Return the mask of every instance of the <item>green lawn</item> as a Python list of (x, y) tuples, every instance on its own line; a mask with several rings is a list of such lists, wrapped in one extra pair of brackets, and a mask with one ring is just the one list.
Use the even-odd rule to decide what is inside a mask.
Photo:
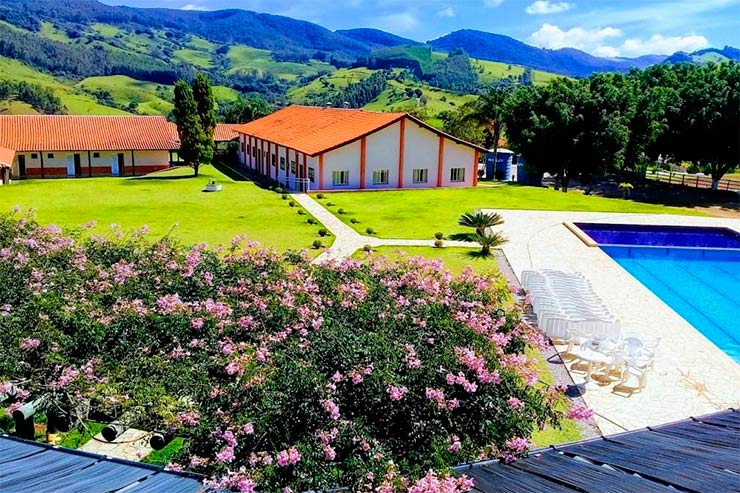
[[(373, 256), (383, 255), (393, 262), (403, 256), (418, 257), (433, 259), (441, 259), (447, 268), (455, 274), (459, 274), (469, 266), (480, 275), (496, 275), (498, 271), (498, 265), (493, 257), (482, 258), (476, 254), (478, 249), (449, 247), (445, 248), (419, 247), (386, 247), (377, 247), (372, 253), (361, 251), (356, 252), (352, 257), (361, 260)], [(569, 419), (563, 419), (560, 429), (547, 426), (542, 430), (535, 430), (532, 439), (536, 447), (543, 447), (551, 445), (580, 440), (582, 435), (576, 423)], [(528, 356), (538, 359), (538, 368), (543, 385), (553, 385), (553, 379), (547, 367), (544, 356), (535, 350), (530, 350)]]
[(322, 70), (334, 70), (333, 66), (327, 63), (316, 60), (311, 60), (308, 64), (292, 62), (278, 62), (272, 59), (272, 51), (254, 48), (242, 45), (236, 45), (231, 47), (226, 55), (230, 65), (229, 74), (240, 73), (250, 73), (254, 71), (263, 76), (265, 72), (270, 72), (277, 77), (288, 80), (293, 80), (300, 76), (314, 74)]
[[(188, 244), (206, 242), (211, 246), (228, 243), (236, 235), (246, 232), (248, 239), (282, 250), (310, 248), (321, 225), (307, 224), (308, 215), (301, 215), (277, 194), (260, 188), (251, 182), (235, 182), (210, 166), (204, 166), (198, 179), (191, 177), (192, 169), (180, 169), (156, 175), (160, 178), (88, 178), (15, 181), (12, 186), (0, 188), (0, 210), (8, 210), (17, 205), (24, 209), (35, 208), (40, 222), (72, 227), (94, 220), (99, 222), (93, 231), (100, 233), (110, 231), (110, 224), (119, 224), (125, 231), (149, 225), (150, 237), (156, 239), (164, 235), (174, 227), (172, 236)], [(223, 191), (216, 193), (205, 193), (201, 191), (210, 177), (223, 184)], [(322, 238), (325, 244), (330, 244), (333, 238)]]
[[(321, 201), (325, 206), (329, 202), (334, 203), (328, 209), (335, 212), (342, 207), (347, 213), (337, 216), (359, 232), (364, 233), (367, 227), (374, 228), (379, 237), (390, 238), (429, 239), (438, 231), (447, 235), (461, 230), (456, 221), (462, 213), (482, 208), (497, 209), (563, 210), (578, 211), (705, 215), (701, 212), (687, 208), (673, 207), (586, 195), (573, 189), (567, 193), (538, 187), (527, 187), (516, 185), (494, 185), (483, 184), (475, 188), (446, 188), (422, 190), (408, 190), (326, 193), (326, 198)], [(359, 220), (359, 224), (350, 224), (352, 217)]]

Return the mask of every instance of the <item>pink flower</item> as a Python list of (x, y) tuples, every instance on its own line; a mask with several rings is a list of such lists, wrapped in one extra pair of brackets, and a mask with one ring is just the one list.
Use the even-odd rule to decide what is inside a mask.
[(515, 437), (510, 439), (505, 442), (506, 447), (516, 453), (521, 454), (532, 445), (528, 439), (520, 437)]
[(330, 416), (331, 420), (338, 420), (340, 415), (338, 404), (337, 406), (332, 399), (328, 399), (323, 402), (324, 409)]
[(28, 338), (21, 341), (20, 348), (26, 350), (30, 350), (38, 348), (42, 342), (38, 339)]
[(511, 396), (507, 401), (508, 405), (513, 409), (523, 408), (526, 405), (521, 400), (513, 396)]
[(192, 412), (188, 412), (180, 413), (177, 417), (178, 421), (186, 425), (190, 426), (194, 426), (198, 424), (199, 420), (199, 413), (195, 411), (190, 411)]
[(301, 456), (299, 452), (294, 446), (290, 448), (279, 452), (277, 456), (277, 463), (279, 467), (286, 467), (289, 465), (293, 465), (297, 463), (301, 460)]
[(253, 422), (252, 424), (251, 422), (244, 425), (243, 430), (244, 433), (249, 435), (254, 433), (254, 429)]
[(235, 458), (234, 451), (234, 447), (227, 446), (220, 451), (216, 455), (216, 461), (223, 463), (231, 463)]
[(204, 319), (202, 318), (196, 318), (191, 321), (191, 327), (195, 329), (200, 329), (203, 327), (204, 323)]
[(338, 370), (333, 376), (332, 374), (331, 380), (334, 382), (338, 382), (342, 381), (343, 377), (341, 373)]
[(408, 390), (405, 386), (389, 386), (387, 390), (389, 394), (392, 401), (399, 401), (403, 399)]
[(458, 452), (462, 447), (462, 445), (458, 436), (456, 435), (452, 435), (449, 439), (451, 443), (448, 449), (449, 452), (454, 453)]
[(325, 460), (330, 461), (334, 461), (336, 457), (336, 451), (332, 446), (328, 445), (324, 445), (323, 447), (324, 455)]
[(589, 408), (579, 402), (574, 402), (571, 406), (570, 410), (565, 414), (565, 417), (576, 420), (583, 421), (590, 420), (593, 416), (593, 411)]

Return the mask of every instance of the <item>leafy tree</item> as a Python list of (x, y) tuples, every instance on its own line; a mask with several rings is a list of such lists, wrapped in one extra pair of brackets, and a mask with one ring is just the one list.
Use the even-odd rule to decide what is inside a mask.
[(174, 104), (173, 115), (177, 126), (180, 143), (180, 149), (178, 152), (180, 158), (184, 160), (186, 164), (192, 166), (194, 170), (194, 174), (197, 178), (201, 157), (207, 152), (203, 148), (206, 137), (202, 125), (198, 112), (198, 106), (193, 95), (193, 91), (187, 82), (180, 80), (175, 84), (174, 93)]
[(732, 62), (719, 65), (711, 63), (701, 67), (695, 67), (689, 74), (680, 91), (681, 107), (677, 134), (683, 138), (676, 140), (676, 156), (682, 160), (691, 160), (709, 168), (712, 179), (712, 188), (716, 189), (721, 178), (740, 163), (739, 132), (740, 126), (738, 116), (740, 109), (740, 65)]
[(272, 112), (272, 108), (262, 95), (256, 94), (246, 96), (241, 96), (235, 101), (228, 102), (219, 104), (217, 115), (219, 121), (226, 123), (246, 123), (270, 114)]
[(214, 152), (214, 142), (213, 138), (217, 121), (216, 114), (216, 104), (210, 80), (204, 73), (198, 73), (195, 78), (192, 84), (192, 92), (197, 108), (197, 112), (203, 132), (203, 140), (201, 148), (200, 162), (209, 163), (212, 161)]
[(472, 111), (468, 117), (471, 121), (485, 127), (489, 135), (494, 152), (494, 163), (497, 159), (498, 146), (504, 127), (503, 115), (504, 111), (504, 104), (511, 94), (514, 88), (509, 84), (497, 84), (490, 88), (476, 100)]

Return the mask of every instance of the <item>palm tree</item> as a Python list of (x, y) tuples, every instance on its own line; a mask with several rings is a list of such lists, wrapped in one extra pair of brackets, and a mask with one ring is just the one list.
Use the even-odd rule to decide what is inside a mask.
[(492, 137), (492, 142), (494, 154), (493, 158), (495, 164), (497, 159), (498, 147), (500, 138), (503, 132), (503, 120), (504, 104), (511, 94), (513, 90), (513, 85), (503, 83), (491, 87), (486, 93), (482, 94), (474, 104), (474, 109), (466, 118), (484, 127)]
[(498, 213), (492, 212), (477, 211), (465, 213), (461, 216), (458, 222), (459, 225), (476, 229), (474, 233), (457, 233), (450, 236), (451, 239), (460, 241), (475, 242), (481, 245), (481, 255), (486, 256), (490, 255), (492, 249), (508, 241), (501, 233), (486, 231), (490, 228), (504, 223), (503, 219)]
[(481, 247), (481, 256), (489, 256), (491, 253), (491, 249), (499, 246), (509, 241), (501, 233), (495, 232), (490, 232), (483, 235), (474, 235), (475, 241), (478, 242)]
[(487, 228), (503, 224), (504, 220), (498, 213), (492, 212), (485, 212), (478, 210), (480, 211), (464, 213), (459, 219), (458, 224), (465, 227), (475, 228), (477, 235), (483, 236)]

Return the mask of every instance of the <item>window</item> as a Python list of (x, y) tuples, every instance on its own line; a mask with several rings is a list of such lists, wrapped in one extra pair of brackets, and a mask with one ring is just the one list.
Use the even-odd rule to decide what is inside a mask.
[(280, 168), (281, 170), (285, 170), (286, 166), (286, 160), (284, 157), (280, 157)]
[(252, 147), (252, 156), (255, 157), (256, 157), (257, 153), (257, 151), (256, 147)]
[(463, 182), (465, 179), (465, 168), (452, 168), (451, 170), (450, 177), (450, 181), (453, 182)]
[(295, 161), (291, 161), (290, 166), (290, 170), (292, 174), (296, 174), (296, 163)]
[(54, 158), (54, 154), (52, 153), (48, 153), (47, 156), (48, 159), (52, 159)]
[(31, 155), (31, 159), (38, 159), (38, 154), (36, 153), (32, 153)]
[(349, 185), (349, 171), (332, 171), (332, 182), (333, 186), (345, 186)]
[(373, 171), (373, 185), (387, 185), (389, 182), (389, 169), (377, 169)]
[(277, 167), (277, 158), (276, 154), (272, 154), (272, 165), (273, 167)]
[(425, 169), (413, 169), (412, 174), (412, 179), (413, 183), (428, 183), (428, 169), (424, 168)]
[(315, 179), (315, 172), (314, 168), (310, 167), (308, 169), (308, 177), (311, 183), (314, 183)]
[(93, 152), (93, 158), (100, 158), (100, 154), (99, 152), (95, 152), (94, 154)]

